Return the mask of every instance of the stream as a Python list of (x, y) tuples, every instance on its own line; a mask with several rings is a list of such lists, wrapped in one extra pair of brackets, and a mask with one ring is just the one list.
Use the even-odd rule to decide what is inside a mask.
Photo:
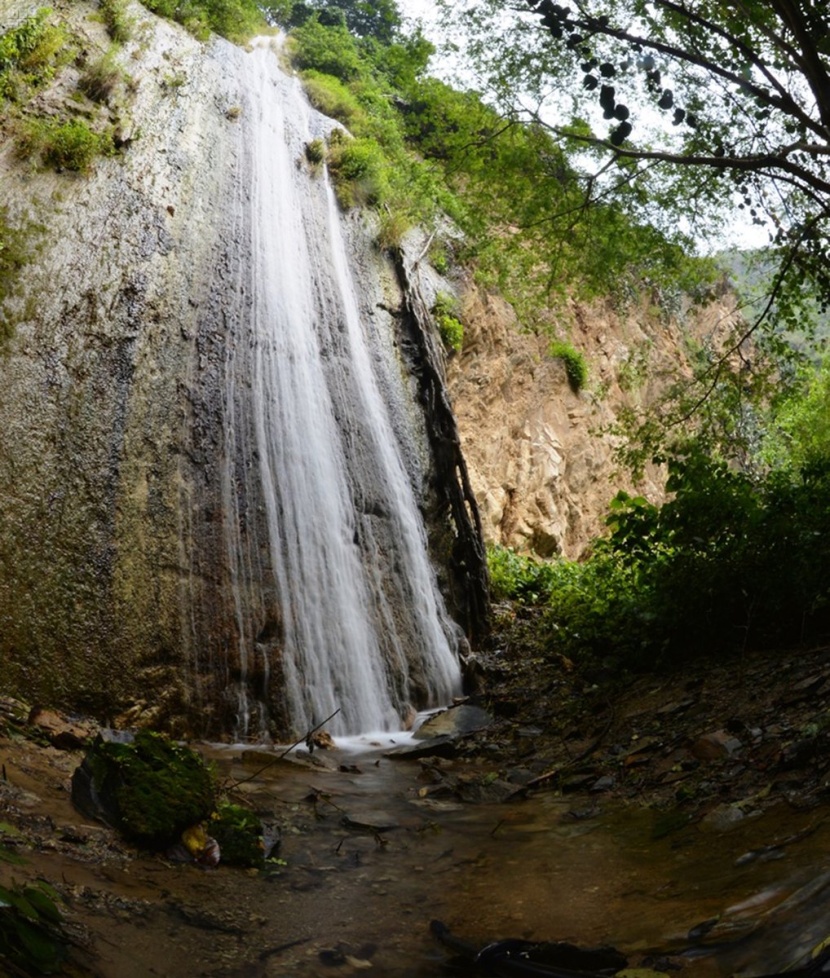
[(85, 821), (69, 802), (68, 781), (81, 755), (12, 738), (0, 742), (4, 779), (0, 784), (0, 836), (21, 856), (14, 863), (0, 862), (0, 885), (41, 878), (59, 889), (67, 925), (87, 952), (88, 974), (100, 978), (321, 978), (365, 972), (387, 978), (440, 978), (478, 974), (458, 966), (430, 935), (430, 921), (440, 919), (456, 936), (479, 946), (504, 938), (570, 942), (583, 948), (612, 944), (637, 968), (666, 962), (688, 976), (769, 975), (797, 966), (827, 937), (830, 909), (830, 835), (826, 809), (797, 810), (784, 800), (755, 817), (735, 818), (736, 806), (717, 806), (694, 823), (682, 811), (658, 810), (602, 794), (545, 792), (501, 801), (462, 802), (458, 795), (485, 797), (499, 787), (485, 746), (480, 758), (401, 760), (387, 756), (408, 734), (341, 741), (336, 749), (280, 755), (273, 749), (199, 745), (227, 789), (279, 829), (282, 840), (263, 870), (202, 868), (126, 847), (111, 829)]
[[(549, 793), (499, 804), (464, 804), (435, 786), (435, 761), (400, 761), (384, 756), (393, 739), (387, 733), (384, 740), (305, 758), (326, 766), (313, 767), (283, 760), (261, 770), (270, 757), (262, 752), (217, 751), (213, 754), (224, 776), (240, 783), (237, 789), (259, 811), (273, 811), (285, 827), (278, 863), (262, 875), (262, 911), (273, 921), (293, 921), (277, 930), (283, 939), (304, 941), (271, 959), (267, 975), (351, 973), (371, 964), (377, 973), (398, 978), (459, 974), (429, 936), (430, 919), (442, 919), (455, 934), (478, 944), (509, 937), (540, 941), (566, 940), (583, 947), (612, 943), (637, 967), (645, 958), (677, 954), (687, 974), (769, 974), (795, 965), (827, 936), (830, 907), (829, 834), (823, 811), (797, 813), (782, 804), (759, 816), (722, 826), (714, 819), (691, 825), (682, 814), (606, 804), (598, 797), (564, 797)], [(478, 776), (475, 763), (441, 760), (438, 769), (472, 781)]]

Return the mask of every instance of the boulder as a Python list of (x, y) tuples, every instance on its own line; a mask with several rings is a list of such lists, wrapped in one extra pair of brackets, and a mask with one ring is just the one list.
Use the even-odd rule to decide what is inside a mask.
[(412, 736), (417, 740), (424, 740), (442, 737), (448, 737), (455, 738), (484, 729), (492, 723), (492, 717), (484, 710), (479, 707), (468, 704), (461, 704), (429, 717)]
[(177, 843), (186, 828), (208, 819), (216, 807), (213, 780), (201, 757), (193, 751), (159, 734), (141, 730), (129, 743), (120, 742), (104, 733), (98, 736), (72, 777), (71, 797), (76, 808), (84, 814), (116, 828), (130, 841), (138, 845), (160, 850)]

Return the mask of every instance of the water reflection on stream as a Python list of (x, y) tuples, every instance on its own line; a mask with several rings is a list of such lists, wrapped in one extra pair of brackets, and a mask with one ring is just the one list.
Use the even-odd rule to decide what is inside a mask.
[[(687, 822), (676, 814), (614, 804), (597, 797), (559, 797), (552, 793), (500, 804), (467, 805), (439, 793), (425, 795), (418, 761), (392, 761), (378, 751), (361, 753), (325, 752), (331, 770), (303, 768), (283, 760), (238, 787), (261, 811), (274, 811), (288, 826), (279, 855), (285, 862), (272, 876), (274, 897), (309, 941), (289, 960), (283, 956), (267, 974), (338, 974), (320, 963), (319, 948), (345, 944), (354, 958), (361, 946), (372, 945), (372, 973), (404, 978), (460, 974), (446, 966), (446, 955), (432, 943), (427, 929), (430, 918), (442, 918), (454, 932), (478, 944), (510, 936), (534, 940), (568, 940), (583, 946), (612, 943), (637, 966), (649, 952), (686, 953), (686, 974), (768, 974), (790, 967), (830, 934), (830, 837), (823, 810), (796, 813), (783, 803), (757, 818), (745, 818), (726, 831)], [(243, 765), (239, 748), (217, 753), (221, 770), (235, 780), (247, 778), (274, 755), (247, 756)], [(698, 940), (688, 939), (690, 931), (714, 917), (720, 922), (701, 928)], [(448, 771), (473, 774), (474, 766), (457, 762)], [(774, 846), (801, 833), (781, 849)]]

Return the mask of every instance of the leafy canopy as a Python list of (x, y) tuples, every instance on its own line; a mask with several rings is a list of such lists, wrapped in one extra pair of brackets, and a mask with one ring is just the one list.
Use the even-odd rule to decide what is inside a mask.
[[(686, 288), (711, 276), (711, 269), (688, 257), (691, 243), (672, 241), (642, 221), (631, 219), (629, 201), (607, 202), (588, 209), (575, 172), (552, 134), (536, 122), (500, 113), (474, 92), (459, 91), (427, 74), (432, 47), (419, 30), (405, 34), (399, 26), (387, 32), (376, 23), (372, 29), (357, 18), (359, 4), (342, 3), (336, 7), (307, 3), (271, 3), (270, 14), (292, 27), (292, 61), (303, 73), (311, 99), (321, 110), (339, 119), (357, 138), (377, 140), (386, 158), (385, 192), (369, 194), (371, 200), (410, 221), (433, 224), (443, 209), (465, 237), (453, 246), (485, 285), (499, 288), (516, 307), (525, 325), (545, 328), (566, 284), (578, 283), (591, 294), (619, 293), (621, 279), (634, 287), (647, 276), (652, 282), (672, 282)], [(372, 6), (384, 23), (400, 24), (397, 6), (391, 2)]]
[(438, 0), (446, 9), (457, 11), (466, 34), (463, 54), (501, 105), (547, 126), (590, 171), (586, 198), (593, 201), (624, 193), (628, 207), (670, 234), (681, 223), (699, 238), (716, 239), (737, 208), (766, 233), (779, 261), (762, 315), (796, 318), (786, 303), (807, 285), (830, 299), (828, 228), (830, 208), (830, 9), (812, 0), (724, 3), (695, 0), (574, 0), (566, 5), (539, 0), (511, 4), (498, 0)]

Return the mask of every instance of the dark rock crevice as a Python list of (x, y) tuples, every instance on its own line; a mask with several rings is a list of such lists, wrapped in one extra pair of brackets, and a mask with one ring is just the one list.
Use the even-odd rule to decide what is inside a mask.
[(490, 627), (489, 583), (481, 520), (462, 451), (457, 425), (446, 387), (442, 353), (432, 328), (432, 318), (418, 281), (417, 272), (409, 267), (403, 250), (397, 248), (392, 255), (402, 295), (402, 315), (397, 319), (405, 342), (417, 352), (413, 372), (418, 384), (420, 402), (424, 412), (433, 460), (433, 487), (437, 503), (437, 512), (426, 521), (431, 528), (431, 546), (439, 551), (437, 564), (448, 568), (446, 596), (451, 614), (461, 625), (470, 641), (476, 643), (485, 637)]

